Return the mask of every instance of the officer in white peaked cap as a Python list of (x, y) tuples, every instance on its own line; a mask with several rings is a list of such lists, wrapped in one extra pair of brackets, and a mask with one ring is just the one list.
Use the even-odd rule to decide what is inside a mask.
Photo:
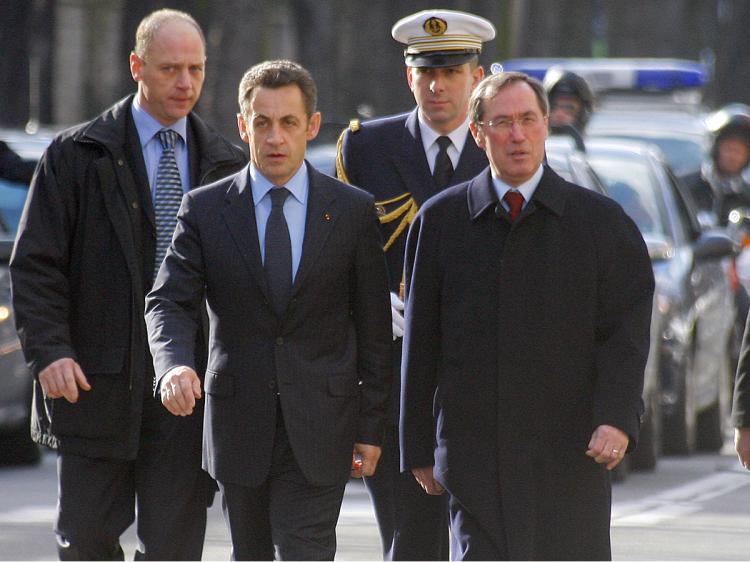
[(424, 492), (411, 472), (401, 473), (398, 435), (401, 345), (404, 328), (404, 300), (403, 274), (405, 242), (411, 221), (427, 198), (453, 185), (472, 179), (488, 166), (487, 159), (469, 133), (468, 102), (472, 91), (485, 74), (478, 61), (483, 43), (495, 38), (495, 29), (488, 20), (468, 13), (449, 10), (425, 10), (401, 19), (392, 27), (392, 37), (405, 45), (406, 79), (418, 107), (407, 113), (389, 116), (362, 123), (354, 119), (342, 134), (337, 157), (337, 177), (371, 193), (375, 198), (390, 276), (394, 347), (393, 384), (381, 458), (375, 475), (365, 478), (365, 484), (373, 502), (382, 542), (384, 560), (448, 560), (448, 495), (432, 495)]

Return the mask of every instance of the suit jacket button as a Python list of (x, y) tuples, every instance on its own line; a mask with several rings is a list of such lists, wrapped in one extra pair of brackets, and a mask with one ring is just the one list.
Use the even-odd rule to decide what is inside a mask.
[(276, 340), (277, 345), (279, 346), (283, 345), (284, 341), (283, 337), (278, 337)]
[(274, 380), (270, 380), (268, 384), (269, 389), (274, 390), (276, 387), (276, 381)]

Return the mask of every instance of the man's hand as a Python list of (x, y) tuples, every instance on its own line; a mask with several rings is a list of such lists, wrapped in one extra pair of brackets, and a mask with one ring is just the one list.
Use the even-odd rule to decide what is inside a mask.
[(79, 395), (78, 388), (88, 391), (91, 387), (86, 378), (78, 363), (71, 358), (62, 358), (55, 361), (43, 369), (39, 374), (38, 378), (41, 386), (46, 397), (54, 399), (64, 397), (69, 403), (77, 403)]
[(412, 472), (417, 481), (427, 494), (432, 495), (442, 495), (445, 491), (443, 487), (434, 479), (433, 466), (429, 466), (421, 468), (412, 469)]
[(740, 462), (743, 467), (750, 470), (750, 428), (735, 428), (735, 448)]
[(197, 374), (192, 368), (185, 366), (178, 366), (167, 372), (161, 380), (160, 391), (162, 404), (173, 414), (179, 416), (186, 416), (192, 414), (197, 400), (202, 396), (200, 379)]
[(360, 443), (355, 443), (353, 452), (351, 476), (357, 478), (364, 476), (371, 476), (374, 474), (382, 452), (381, 447), (377, 446)]
[(404, 302), (395, 293), (391, 292), (390, 296), (392, 311), (392, 324), (393, 338), (394, 342), (398, 338), (403, 337), (405, 329), (405, 321), (403, 316)]
[(598, 463), (606, 463), (607, 470), (612, 470), (620, 463), (624, 456), (629, 443), (629, 438), (624, 432), (612, 426), (606, 425), (601, 425), (595, 429), (588, 445), (588, 449), (586, 455), (593, 458)]

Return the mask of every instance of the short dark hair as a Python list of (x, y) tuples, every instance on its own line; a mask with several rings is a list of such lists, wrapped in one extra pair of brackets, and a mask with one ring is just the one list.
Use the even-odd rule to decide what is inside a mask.
[(509, 71), (490, 75), (483, 79), (472, 93), (469, 102), (469, 112), (472, 123), (477, 124), (483, 120), (484, 107), (482, 102), (493, 98), (503, 89), (515, 82), (525, 82), (531, 87), (535, 94), (538, 102), (539, 107), (543, 115), (547, 116), (549, 112), (549, 101), (544, 87), (540, 81), (521, 72)]
[(241, 113), (245, 113), (247, 103), (257, 87), (264, 87), (274, 89), (289, 85), (297, 85), (302, 93), (307, 116), (310, 117), (316, 111), (317, 99), (317, 90), (314, 80), (308, 71), (297, 63), (287, 60), (274, 60), (260, 63), (247, 70), (241, 80), (239, 85), (238, 100)]
[(198, 32), (205, 50), (206, 44), (205, 37), (201, 28), (194, 18), (189, 14), (182, 11), (171, 9), (161, 9), (151, 13), (141, 20), (136, 31), (135, 44), (133, 51), (139, 58), (145, 59), (145, 55), (159, 30), (162, 25), (174, 21), (180, 21), (192, 25)]

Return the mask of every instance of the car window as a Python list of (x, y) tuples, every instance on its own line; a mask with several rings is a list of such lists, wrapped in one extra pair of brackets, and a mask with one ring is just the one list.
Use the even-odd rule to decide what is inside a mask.
[(646, 160), (604, 155), (592, 155), (588, 156), (591, 166), (604, 184), (607, 194), (620, 204), (625, 211), (634, 221), (639, 228), (642, 234), (652, 234), (666, 236), (671, 234), (666, 224), (664, 211), (658, 188), (657, 180)]
[(25, 183), (12, 182), (0, 179), (0, 231), (1, 233), (14, 235), (17, 230), (25, 201), (28, 194), (28, 187)]

